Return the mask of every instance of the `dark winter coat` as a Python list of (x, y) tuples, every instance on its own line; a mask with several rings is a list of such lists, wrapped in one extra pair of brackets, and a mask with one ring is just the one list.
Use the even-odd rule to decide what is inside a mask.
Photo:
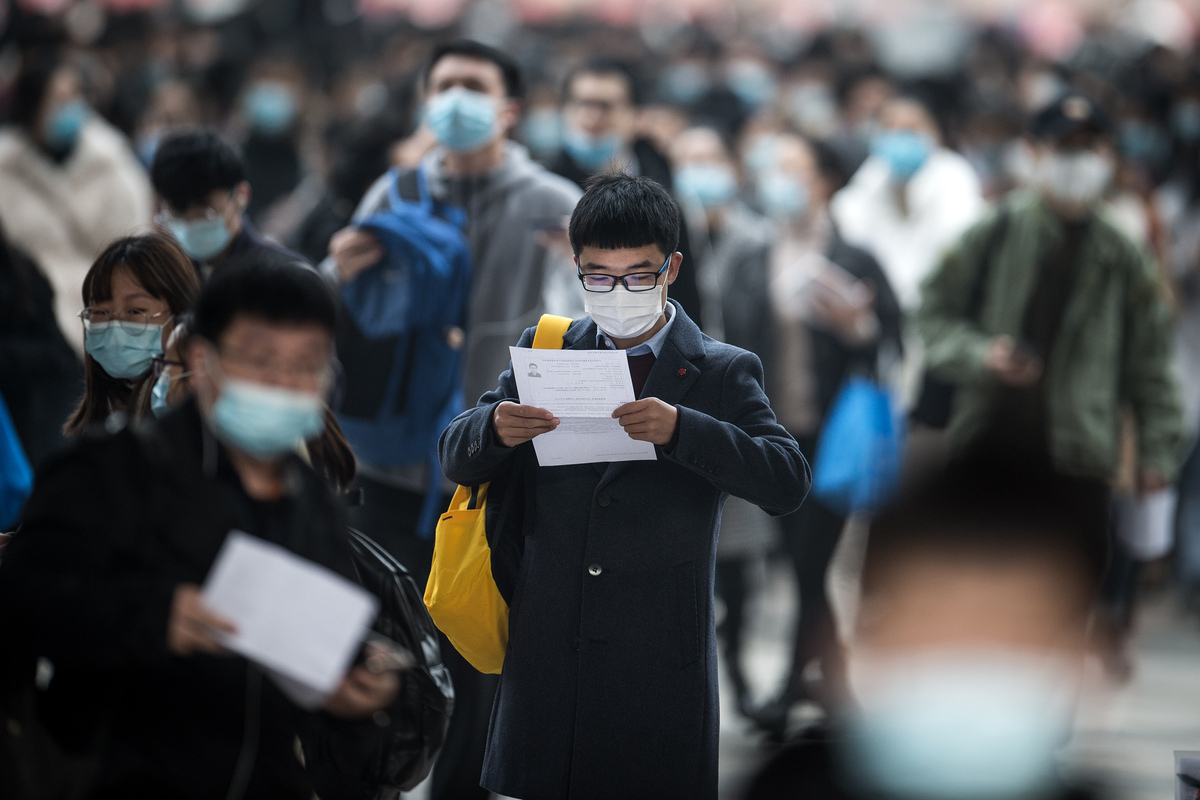
[[(534, 523), (529, 533), (510, 612), (510, 639), (492, 718), (482, 784), (492, 791), (526, 800), (549, 798), (716, 798), (719, 715), (713, 601), (715, 550), (722, 505), (728, 494), (742, 497), (777, 515), (796, 510), (809, 489), (809, 470), (794, 439), (777, 423), (762, 388), (762, 368), (756, 355), (707, 338), (677, 305), (674, 323), (640, 396), (658, 398), (681, 409), (677, 444), (670, 453), (658, 448), (658, 460), (536, 468)], [(490, 422), (496, 404), (518, 398), (510, 367), (495, 390), (451, 423), (441, 439), (441, 465), (450, 479), (471, 486), (507, 470), (517, 449), (496, 442)], [(565, 350), (596, 349), (596, 325), (587, 318), (574, 322), (564, 338)], [(531, 346), (533, 328), (522, 336), (520, 346)]]

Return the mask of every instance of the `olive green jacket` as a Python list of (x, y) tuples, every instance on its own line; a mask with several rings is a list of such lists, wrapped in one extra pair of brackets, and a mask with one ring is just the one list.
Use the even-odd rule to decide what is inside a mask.
[[(1171, 359), (1172, 321), (1153, 262), (1101, 212), (1096, 213), (1080, 247), (1080, 266), (1057, 337), (1044, 365), (1050, 454), (1057, 469), (1069, 474), (1109, 480), (1119, 467), (1121, 410), (1131, 407), (1137, 420), (1140, 469), (1174, 477), (1180, 462), (1183, 433), (1181, 404)], [(1019, 192), (1004, 200), (1008, 222), (991, 262), (979, 319), (967, 319), (969, 297), (977, 283), (999, 214), (995, 210), (964, 234), (925, 281), (916, 325), (926, 345), (926, 366), (933, 374), (958, 384), (948, 433), (957, 450), (983, 432), (998, 399), (1000, 385), (984, 364), (991, 337), (1005, 334), (1019, 339), (1026, 309), (1037, 280), (1038, 266), (1064, 235), (1061, 222), (1034, 193)]]

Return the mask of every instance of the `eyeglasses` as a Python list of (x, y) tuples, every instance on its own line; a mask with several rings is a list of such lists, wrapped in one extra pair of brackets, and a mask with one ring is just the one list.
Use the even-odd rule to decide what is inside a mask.
[(578, 276), (586, 291), (597, 293), (606, 293), (614, 290), (618, 282), (631, 292), (645, 292), (653, 290), (657, 285), (658, 278), (667, 268), (671, 259), (669, 255), (662, 267), (656, 272), (641, 272), (618, 276), (596, 273), (583, 274), (577, 264)]
[[(223, 217), (225, 212), (219, 212), (211, 207), (207, 207), (202, 215), (194, 216), (187, 218), (181, 216), (177, 216), (166, 211), (161, 211), (154, 215), (154, 222), (161, 227), (167, 228), (170, 223), (183, 223), (205, 221), (211, 221)], [(228, 200), (233, 201), (236, 189), (229, 191)]]
[(333, 382), (333, 367), (326, 362), (316, 363), (302, 361), (286, 363), (264, 354), (250, 354), (243, 351), (227, 350), (217, 354), (220, 360), (235, 366), (240, 373), (251, 372), (259, 376), (277, 376), (285, 378), (288, 382), (308, 385), (324, 390)]
[[(78, 315), (82, 322), (85, 330), (90, 331), (93, 326), (113, 322), (128, 332), (141, 332), (147, 330), (151, 324), (162, 324), (170, 319), (172, 313), (168, 310), (152, 314), (137, 310), (128, 310), (119, 314), (107, 310), (94, 307), (86, 307)], [(160, 322), (156, 320), (165, 316), (167, 317)]]
[(165, 372), (168, 367), (178, 367), (185, 370), (178, 375), (173, 377), (181, 378), (190, 376), (190, 371), (186, 371), (186, 364), (180, 361), (168, 359), (163, 356), (156, 356), (152, 358), (152, 376), (157, 379)]

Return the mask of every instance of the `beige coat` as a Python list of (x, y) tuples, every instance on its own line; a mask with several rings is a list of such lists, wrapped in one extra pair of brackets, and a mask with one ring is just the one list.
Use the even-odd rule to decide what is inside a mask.
[(116, 237), (150, 230), (152, 213), (152, 190), (146, 174), (122, 134), (95, 115), (84, 126), (76, 151), (61, 165), (52, 161), (30, 140), (23, 130), (12, 126), (0, 130), (0, 221), (10, 241), (34, 257), (50, 280), (55, 292), (55, 314), (69, 343), (82, 350), (82, 329), (76, 316), (82, 308), (81, 288), (84, 276), (97, 255)]

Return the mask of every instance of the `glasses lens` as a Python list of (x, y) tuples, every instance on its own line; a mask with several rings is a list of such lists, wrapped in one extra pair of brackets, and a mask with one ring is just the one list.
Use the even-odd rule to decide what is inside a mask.
[(657, 280), (657, 275), (654, 273), (636, 273), (624, 277), (624, 282), (627, 289), (634, 292), (651, 290), (655, 287)]
[(595, 292), (606, 292), (610, 291), (614, 288), (615, 282), (614, 277), (607, 275), (589, 274), (580, 276), (584, 286), (585, 290)]
[(149, 317), (146, 313), (139, 311), (128, 311), (116, 320), (121, 328), (131, 333), (143, 332), (150, 327), (151, 321)]
[(166, 366), (166, 362), (164, 358), (160, 356), (157, 356), (152, 359), (152, 374), (156, 379), (160, 377), (165, 370)]

